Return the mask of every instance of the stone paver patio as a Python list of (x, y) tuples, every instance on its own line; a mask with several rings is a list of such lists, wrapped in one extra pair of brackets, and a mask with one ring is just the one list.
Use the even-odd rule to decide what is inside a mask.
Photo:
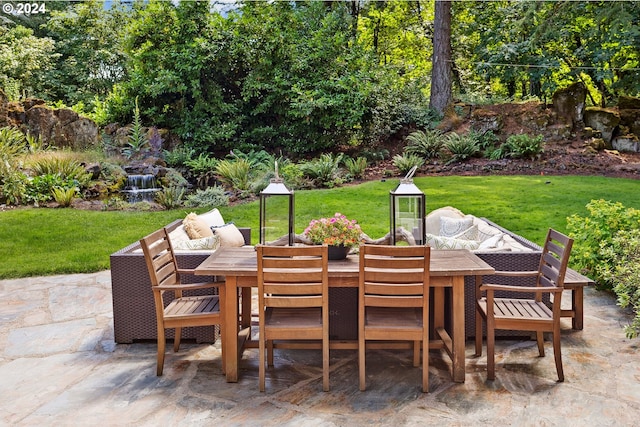
[(319, 351), (276, 351), (275, 367), (267, 370), (267, 393), (257, 391), (257, 350), (245, 351), (238, 384), (226, 384), (221, 370), (219, 345), (185, 344), (179, 353), (167, 353), (164, 377), (155, 377), (155, 343), (115, 344), (113, 338), (110, 272), (0, 281), (0, 425), (112, 426), (127, 425), (241, 425), (308, 426), (446, 425), (591, 426), (634, 426), (640, 417), (640, 341), (626, 339), (622, 327), (629, 319), (610, 296), (590, 288), (585, 289), (585, 330), (571, 331), (569, 319), (563, 319), (563, 358), (566, 382), (557, 384), (551, 344), (547, 342), (547, 356), (539, 359), (534, 341), (498, 341), (496, 381), (486, 382), (486, 358), (473, 358), (473, 342), (467, 342), (467, 371), (465, 384), (451, 383), (448, 362), (437, 352), (430, 352), (430, 394), (421, 394), (419, 370), (412, 368), (408, 352), (369, 352), (368, 357), (368, 391), (358, 391), (356, 351), (333, 351), (331, 357), (331, 392), (322, 393)]

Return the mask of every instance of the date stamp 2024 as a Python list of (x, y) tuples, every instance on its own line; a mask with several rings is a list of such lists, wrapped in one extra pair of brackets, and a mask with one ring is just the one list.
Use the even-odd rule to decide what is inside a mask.
[(23, 3), (21, 2), (13, 3), (6, 2), (2, 4), (2, 12), (13, 15), (25, 15), (46, 14), (46, 6), (45, 2), (39, 2)]

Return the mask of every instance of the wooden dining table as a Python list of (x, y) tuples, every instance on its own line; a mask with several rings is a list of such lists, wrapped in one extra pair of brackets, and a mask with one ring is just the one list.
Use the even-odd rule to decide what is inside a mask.
[[(444, 349), (452, 360), (452, 377), (455, 382), (465, 382), (465, 331), (464, 280), (465, 276), (474, 276), (491, 275), (496, 271), (492, 267), (468, 250), (431, 250), (430, 285), (433, 289), (433, 338), (429, 343), (429, 349)], [(221, 310), (224, 317), (222, 334), (223, 366), (227, 382), (237, 382), (239, 361), (246, 339), (250, 338), (251, 314), (251, 287), (257, 287), (257, 259), (255, 247), (245, 247), (236, 248), (222, 247), (202, 262), (195, 270), (195, 275), (216, 276), (225, 276), (224, 290), (221, 294)], [(350, 255), (344, 260), (329, 260), (329, 287), (358, 287), (359, 277), (359, 255)], [(445, 328), (445, 288), (450, 288), (452, 292), (451, 305), (452, 320), (451, 335)], [(343, 340), (338, 342), (331, 341), (330, 349), (357, 349), (358, 341), (352, 340), (347, 342)]]

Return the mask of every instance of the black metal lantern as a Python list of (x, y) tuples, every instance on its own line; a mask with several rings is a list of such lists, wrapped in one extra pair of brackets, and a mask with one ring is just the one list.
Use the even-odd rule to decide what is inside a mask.
[(260, 194), (260, 244), (274, 244), (279, 240), (284, 238), (285, 244), (292, 246), (294, 242), (294, 193), (286, 187), (283, 181), (278, 174), (278, 167), (276, 161), (275, 170), (275, 177), (271, 179), (269, 184)]
[(425, 221), (426, 199), (425, 195), (413, 182), (412, 178), (418, 166), (414, 166), (401, 181), (395, 190), (390, 191), (390, 226), (391, 244), (396, 245), (396, 231), (401, 227), (411, 233), (418, 245), (424, 244), (426, 239), (425, 232)]

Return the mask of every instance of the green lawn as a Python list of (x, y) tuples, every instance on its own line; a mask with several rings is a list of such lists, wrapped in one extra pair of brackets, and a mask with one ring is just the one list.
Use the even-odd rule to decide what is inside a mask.
[[(184, 217), (190, 210), (186, 209), (157, 212), (102, 212), (67, 209), (19, 209), (0, 212), (0, 279), (56, 274), (98, 271), (109, 268), (109, 254), (139, 239), (150, 232), (178, 218)], [(574, 176), (521, 176), (453, 177), (418, 177), (414, 181), (427, 195), (427, 212), (448, 205), (477, 216), (487, 218), (535, 242), (541, 242), (548, 228), (552, 227), (562, 231), (566, 231), (566, 217), (573, 214), (587, 215), (585, 205), (592, 199), (602, 199), (621, 202), (627, 207), (640, 208), (640, 180)], [(383, 237), (389, 230), (389, 191), (397, 186), (398, 178), (326, 190), (296, 191), (295, 196), (296, 232), (301, 233), (311, 219), (340, 212), (359, 222), (365, 233), (374, 238)], [(257, 239), (258, 215), (258, 202), (253, 202), (232, 207), (220, 208), (224, 218), (239, 225), (252, 227), (254, 244)]]

